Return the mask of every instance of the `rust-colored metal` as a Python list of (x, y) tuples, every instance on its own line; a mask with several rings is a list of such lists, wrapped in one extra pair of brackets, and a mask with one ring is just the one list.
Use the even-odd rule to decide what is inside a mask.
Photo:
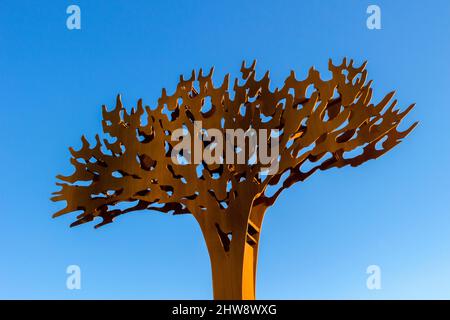
[[(316, 171), (348, 165), (357, 166), (370, 159), (375, 159), (393, 148), (415, 127), (415, 123), (403, 132), (396, 131), (399, 123), (414, 106), (410, 106), (404, 111), (394, 110), (397, 101), (390, 102), (394, 94), (390, 93), (377, 104), (370, 104), (372, 95), (371, 82), (367, 82), (366, 62), (357, 68), (345, 60), (337, 67), (329, 61), (330, 80), (322, 80), (317, 70), (311, 68), (305, 81), (296, 80), (293, 70), (281, 88), (270, 92), (268, 71), (259, 81), (255, 75), (255, 62), (249, 67), (242, 63), (242, 84), (236, 79), (230, 92), (228, 74), (219, 88), (213, 85), (212, 78), (213, 68), (206, 76), (201, 71), (186, 81), (182, 76), (174, 94), (168, 96), (164, 88), (155, 110), (143, 105), (141, 99), (129, 114), (118, 96), (115, 108), (109, 112), (103, 105), (103, 131), (111, 140), (97, 138), (93, 147), (82, 137), (82, 148), (77, 151), (70, 149), (75, 173), (70, 176), (59, 176), (61, 189), (54, 193), (53, 201), (66, 200), (67, 206), (56, 213), (55, 217), (74, 211), (81, 211), (72, 227), (100, 218), (99, 227), (112, 222), (116, 217), (132, 211), (149, 209), (176, 214), (192, 214), (200, 224), (211, 259), (214, 299), (254, 299), (258, 247), (264, 214), (283, 190), (299, 181), (303, 181)], [(202, 120), (203, 128), (234, 129), (277, 129), (281, 130), (279, 166), (276, 174), (263, 178), (258, 174), (262, 167), (260, 163), (202, 165), (201, 171), (196, 164), (180, 165), (172, 162), (170, 152), (176, 142), (171, 141), (171, 132), (184, 126), (190, 133), (194, 133), (194, 120)], [(204, 110), (207, 97), (212, 103), (209, 111)], [(361, 151), (356, 155), (348, 153), (356, 148)], [(309, 169), (302, 169), (309, 161)]]

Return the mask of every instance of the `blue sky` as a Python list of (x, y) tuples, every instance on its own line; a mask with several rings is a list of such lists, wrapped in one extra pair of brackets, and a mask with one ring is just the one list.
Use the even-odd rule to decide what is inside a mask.
[[(0, 128), (1, 153), (0, 216), (0, 298), (42, 298), (75, 299), (85, 298), (210, 299), (212, 295), (209, 260), (199, 227), (191, 216), (170, 216), (150, 211), (126, 215), (98, 231), (90, 224), (69, 230), (74, 214), (51, 220), (51, 215), (63, 205), (48, 200), (55, 189), (55, 175), (71, 173), (68, 146), (79, 147), (82, 133), (92, 139), (101, 129), (101, 104), (113, 105), (117, 93), (121, 93), (125, 105), (132, 106), (141, 97), (147, 105), (155, 105), (163, 87), (173, 92), (180, 74), (189, 75), (192, 69), (216, 67), (215, 78), (218, 82), (227, 72), (237, 77), (242, 60), (258, 59), (258, 70), (271, 69), (272, 86), (280, 85), (292, 68), (301, 78), (312, 65), (326, 75), (328, 59), (340, 60), (346, 56), (358, 62), (368, 60), (369, 79), (374, 79), (375, 100), (396, 88), (400, 106), (418, 103), (403, 126), (419, 119), (420, 124), (404, 142), (381, 158), (358, 167), (321, 172), (285, 191), (266, 215), (260, 245), (257, 287), (257, 299), (335, 299), (450, 298), (450, 144), (448, 92), (450, 88), (450, 3), (446, 1), (226, 1), (22, 1), (0, 0), (0, 105), (2, 117)], [(82, 290), (66, 290), (66, 267), (72, 264), (80, 265), (82, 273)], [(366, 267), (373, 264), (379, 265), (382, 273), (382, 290), (366, 289)], [(75, 3), (81, 7), (81, 30), (67, 30), (66, 25), (66, 7)], [(368, 30), (366, 9), (369, 4), (379, 4), (382, 15), (382, 30)]]

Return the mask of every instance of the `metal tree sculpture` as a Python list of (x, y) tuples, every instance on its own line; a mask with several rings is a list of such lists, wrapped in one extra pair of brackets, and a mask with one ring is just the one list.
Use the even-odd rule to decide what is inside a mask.
[[(175, 93), (170, 96), (163, 90), (156, 109), (144, 108), (141, 99), (129, 114), (118, 96), (115, 108), (109, 112), (103, 105), (103, 130), (112, 140), (96, 138), (96, 143), (93, 147), (82, 137), (82, 148), (78, 151), (70, 149), (75, 172), (70, 176), (57, 176), (65, 183), (56, 183), (62, 188), (54, 194), (53, 201), (65, 200), (68, 205), (53, 216), (55, 217), (74, 211), (83, 211), (70, 226), (77, 226), (101, 216), (102, 220), (95, 228), (110, 223), (118, 216), (132, 211), (148, 209), (177, 214), (192, 214), (200, 225), (209, 253), (212, 270), (214, 299), (254, 299), (258, 246), (263, 218), (266, 211), (275, 201), (282, 191), (299, 181), (303, 181), (316, 171), (348, 165), (357, 166), (370, 159), (375, 159), (393, 148), (415, 127), (416, 123), (403, 132), (396, 131), (399, 123), (411, 109), (412, 105), (402, 112), (393, 109), (397, 101), (390, 102), (394, 94), (390, 93), (376, 105), (370, 103), (372, 95), (371, 81), (366, 83), (367, 73), (364, 64), (356, 67), (344, 59), (341, 65), (336, 66), (329, 62), (331, 80), (323, 80), (313, 67), (304, 81), (296, 80), (293, 70), (282, 87), (272, 92), (269, 88), (269, 72), (257, 81), (255, 74), (255, 61), (249, 68), (242, 64), (242, 85), (235, 79), (233, 91), (229, 91), (229, 74), (220, 87), (214, 87), (212, 80), (213, 68), (207, 76), (200, 71), (196, 78), (194, 71), (187, 81), (181, 76)], [(250, 152), (235, 150), (236, 154), (245, 152), (245, 164), (208, 163), (192, 164), (174, 163), (170, 157), (175, 142), (170, 137), (174, 129), (183, 128), (195, 135), (194, 121), (202, 121), (204, 129), (279, 129), (279, 144), (278, 169), (274, 175), (260, 176), (261, 163), (250, 163)], [(361, 151), (357, 156), (348, 153), (356, 148)], [(276, 189), (272, 195), (268, 193), (269, 185)], [(308, 161), (310, 169), (303, 169)], [(211, 142), (203, 141), (206, 148)]]

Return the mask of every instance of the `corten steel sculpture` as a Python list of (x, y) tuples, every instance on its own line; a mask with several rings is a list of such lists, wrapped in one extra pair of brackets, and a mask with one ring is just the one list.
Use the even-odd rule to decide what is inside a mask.
[[(219, 88), (212, 83), (212, 68), (208, 75), (192, 73), (191, 79), (181, 78), (174, 94), (168, 96), (164, 88), (156, 109), (144, 108), (141, 99), (129, 114), (118, 96), (115, 108), (109, 112), (103, 105), (103, 131), (114, 141), (102, 140), (97, 134), (95, 146), (91, 146), (83, 136), (80, 151), (70, 149), (75, 173), (68, 177), (58, 176), (65, 183), (56, 183), (62, 188), (54, 194), (53, 201), (66, 200), (67, 206), (56, 213), (55, 217), (74, 211), (83, 211), (70, 226), (76, 226), (90, 221), (99, 216), (102, 220), (95, 228), (110, 223), (118, 216), (133, 211), (147, 209), (176, 214), (192, 214), (199, 223), (205, 239), (211, 261), (214, 299), (254, 299), (258, 246), (263, 218), (266, 211), (275, 201), (283, 190), (308, 177), (316, 171), (349, 165), (355, 167), (370, 159), (375, 159), (393, 148), (415, 127), (416, 123), (403, 132), (396, 131), (399, 124), (414, 105), (401, 112), (393, 109), (397, 101), (390, 102), (394, 94), (390, 93), (377, 104), (370, 104), (372, 95), (371, 82), (366, 83), (367, 73), (364, 64), (357, 68), (345, 60), (337, 66), (329, 62), (331, 80), (322, 80), (318, 72), (311, 67), (306, 80), (298, 81), (292, 71), (282, 88), (270, 91), (268, 71), (259, 81), (255, 75), (255, 62), (249, 67), (242, 65), (242, 84), (236, 79), (231, 93), (228, 74)], [(182, 126), (194, 134), (194, 121), (201, 120), (204, 129), (280, 129), (279, 141), (280, 149), (278, 169), (274, 175), (260, 177), (261, 163), (249, 164), (249, 153), (244, 164), (176, 164), (170, 159), (171, 150), (177, 142), (171, 141), (171, 133)], [(270, 186), (277, 188), (272, 195), (267, 194)], [(354, 149), (361, 149), (359, 155), (349, 154)], [(210, 110), (205, 110), (208, 97), (211, 102)], [(302, 168), (308, 161), (310, 169)], [(308, 86), (313, 90), (307, 96)]]

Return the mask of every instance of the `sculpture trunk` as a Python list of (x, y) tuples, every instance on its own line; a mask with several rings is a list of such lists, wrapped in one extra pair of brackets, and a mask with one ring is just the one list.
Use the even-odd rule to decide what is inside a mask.
[(210, 256), (212, 272), (213, 288), (214, 299), (252, 300), (255, 299), (255, 288), (257, 249), (257, 244), (250, 245), (242, 235), (237, 238), (233, 238), (228, 252), (213, 252), (210, 251)]
[(256, 293), (256, 281), (257, 261), (259, 238), (262, 221), (262, 214), (261, 210), (252, 210), (250, 217), (245, 221), (238, 219), (239, 215), (229, 215), (234, 218), (230, 221), (232, 231), (228, 234), (224, 233), (218, 226), (218, 224), (211, 221), (207, 225), (203, 224), (202, 230), (207, 245), (211, 263), (214, 300), (254, 300)]

